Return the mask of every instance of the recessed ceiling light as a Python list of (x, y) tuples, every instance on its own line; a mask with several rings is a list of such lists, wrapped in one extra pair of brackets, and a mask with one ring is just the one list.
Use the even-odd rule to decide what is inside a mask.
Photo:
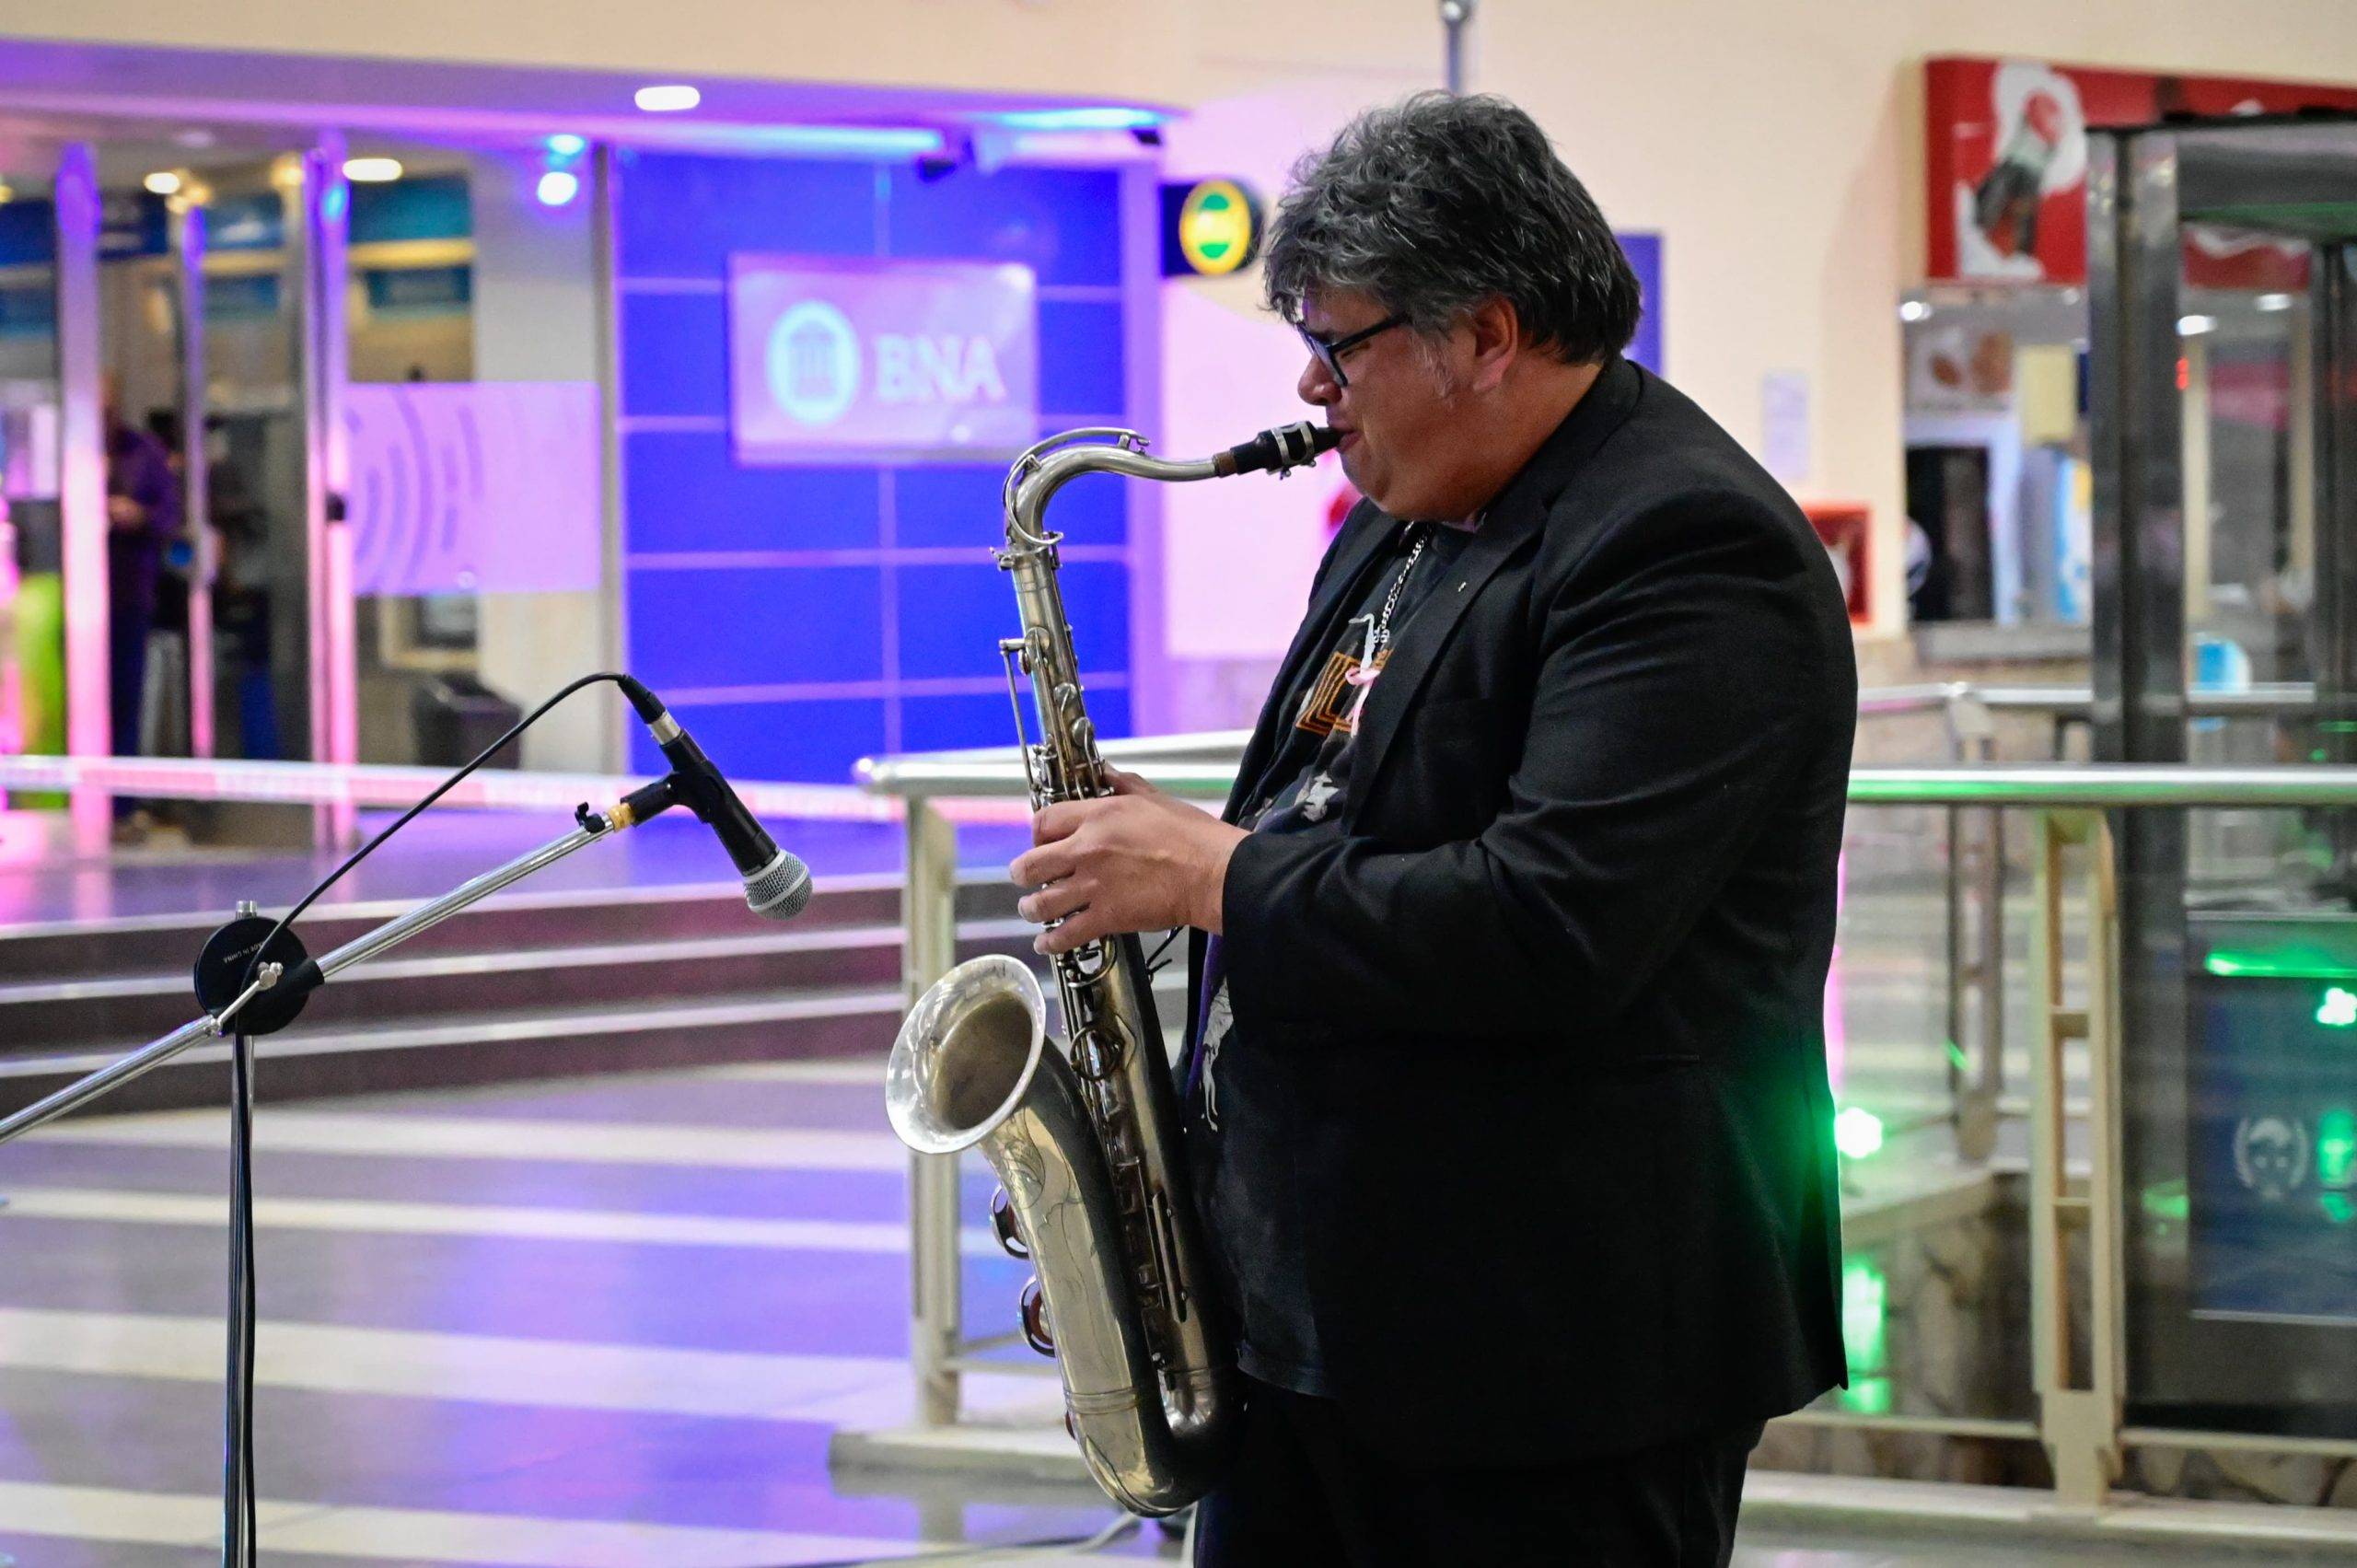
[(577, 157), (586, 149), (586, 140), (578, 134), (564, 133), (552, 134), (547, 138), (546, 145), (549, 152), (555, 157), (564, 158)]
[(2268, 312), (2288, 311), (2294, 304), (2293, 296), (2287, 293), (2265, 293), (2258, 295), (2254, 302), (2257, 309)]
[(377, 183), (396, 181), (402, 176), (403, 167), (397, 159), (387, 157), (363, 157), (349, 158), (343, 163), (343, 172), (347, 180), (357, 182)]
[(634, 95), (634, 103), (639, 110), (649, 112), (674, 112), (693, 110), (701, 103), (701, 93), (694, 86), (681, 84), (648, 86), (639, 88)]
[(540, 175), (536, 187), (537, 199), (545, 205), (556, 208), (570, 203), (578, 193), (580, 186), (579, 177), (569, 170), (550, 170)]
[(181, 184), (181, 178), (176, 171), (159, 170), (146, 174), (143, 182), (144, 188), (150, 193), (168, 196), (179, 191)]
[(1919, 322), (1928, 318), (1932, 313), (1932, 308), (1927, 303), (1918, 300), (1910, 300), (1902, 303), (1898, 309), (1901, 320), (1907, 322)]
[(2213, 316), (2200, 314), (2189, 314), (2178, 319), (2177, 329), (2181, 335), (2189, 336), (2204, 334), (2212, 331), (2218, 323)]

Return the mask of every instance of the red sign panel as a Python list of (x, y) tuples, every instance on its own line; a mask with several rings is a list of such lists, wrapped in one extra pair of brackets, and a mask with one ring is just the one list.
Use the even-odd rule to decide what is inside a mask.
[[(2078, 284), (2086, 274), (2084, 208), (2087, 129), (2151, 124), (2172, 113), (2216, 115), (2289, 112), (2306, 108), (2357, 110), (2357, 87), (2061, 66), (2033, 61), (1944, 58), (1926, 65), (1928, 272), (1931, 278)], [(2239, 235), (2197, 233), (2188, 240), (2189, 277), (2204, 287), (2292, 288), (2305, 285), (2305, 249)]]

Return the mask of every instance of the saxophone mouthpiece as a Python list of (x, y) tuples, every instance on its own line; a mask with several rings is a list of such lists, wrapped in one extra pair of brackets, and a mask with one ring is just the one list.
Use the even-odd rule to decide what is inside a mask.
[(1329, 427), (1306, 421), (1267, 430), (1251, 439), (1218, 455), (1213, 460), (1217, 473), (1223, 477), (1259, 471), (1272, 471), (1282, 476), (1295, 467), (1306, 465), (1339, 444), (1341, 435)]

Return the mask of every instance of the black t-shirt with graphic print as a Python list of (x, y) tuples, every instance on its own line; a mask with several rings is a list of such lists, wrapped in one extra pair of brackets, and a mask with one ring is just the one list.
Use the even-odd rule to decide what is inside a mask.
[[(1238, 1365), (1252, 1377), (1303, 1394), (1327, 1393), (1308, 1284), (1301, 1274), (1301, 1236), (1314, 1218), (1304, 1213), (1289, 1138), (1299, 1134), (1295, 1081), (1281, 1039), (1232, 1016), (1219, 937), (1212, 936), (1205, 948), (1199, 1029), (1189, 1063), (1190, 1148), (1196, 1189), (1215, 1253), (1225, 1267), (1231, 1307), (1238, 1319)], [(1350, 782), (1358, 714), (1372, 683), (1364, 674), (1371, 633), (1397, 583), (1387, 645), (1374, 658), (1375, 679), (1410, 618), (1449, 574), (1472, 530), (1465, 528), (1419, 524), (1366, 571), (1351, 614), (1333, 635), (1329, 654), (1287, 697), (1292, 722), (1246, 801), (1237, 824), (1255, 832), (1337, 832)], [(1403, 581), (1399, 575), (1420, 538), (1425, 545)]]

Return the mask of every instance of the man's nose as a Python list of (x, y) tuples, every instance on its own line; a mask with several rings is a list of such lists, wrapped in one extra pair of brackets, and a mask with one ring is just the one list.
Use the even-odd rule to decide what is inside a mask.
[(1295, 388), (1300, 401), (1317, 407), (1329, 407), (1340, 401), (1341, 389), (1335, 384), (1333, 377), (1318, 356), (1313, 354), (1308, 357)]

